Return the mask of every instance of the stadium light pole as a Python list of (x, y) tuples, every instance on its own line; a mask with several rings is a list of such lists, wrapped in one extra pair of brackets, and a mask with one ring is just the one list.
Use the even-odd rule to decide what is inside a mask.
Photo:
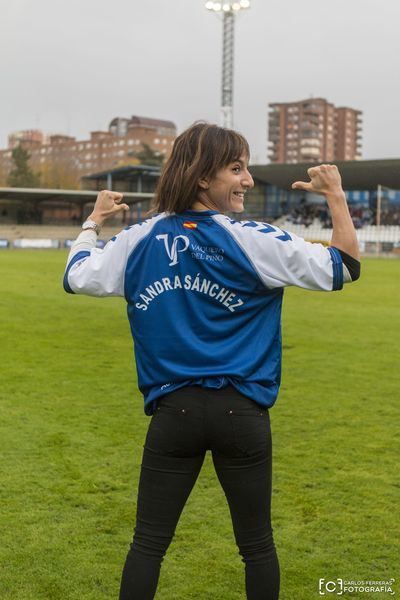
[(234, 66), (234, 39), (235, 17), (242, 10), (250, 8), (250, 0), (238, 0), (234, 2), (214, 1), (211, 0), (206, 2), (205, 7), (209, 10), (216, 13), (222, 13), (223, 21), (223, 42), (222, 65), (221, 107), (221, 123), (223, 127), (229, 128), (233, 128), (233, 88)]

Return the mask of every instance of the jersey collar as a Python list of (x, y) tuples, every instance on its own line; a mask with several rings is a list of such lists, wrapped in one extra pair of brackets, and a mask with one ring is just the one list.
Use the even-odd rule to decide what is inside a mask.
[(185, 217), (190, 216), (191, 218), (196, 217), (206, 217), (218, 214), (221, 214), (217, 211), (209, 210), (192, 210), (188, 209), (177, 215), (179, 216), (181, 215)]

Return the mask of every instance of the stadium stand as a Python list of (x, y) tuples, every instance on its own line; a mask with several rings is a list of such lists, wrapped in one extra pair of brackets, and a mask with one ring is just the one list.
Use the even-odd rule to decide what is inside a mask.
[[(57, 247), (65, 247), (65, 241), (76, 239), (80, 231), (80, 224), (90, 212), (99, 189), (113, 189), (123, 192), (125, 200), (131, 207), (129, 214), (124, 215), (123, 222), (116, 222), (102, 230), (101, 238), (105, 242), (126, 225), (142, 221), (146, 216), (159, 172), (155, 167), (142, 166), (139, 174), (138, 167), (123, 167), (95, 174), (85, 178), (85, 185), (90, 186), (90, 190), (61, 190), (0, 188), (0, 248), (14, 247), (16, 240), (40, 240), (57, 241)], [(368, 253), (382, 252), (400, 256), (400, 159), (369, 161), (346, 161), (337, 164), (341, 173), (352, 216), (358, 235), (362, 251)], [(256, 185), (246, 199), (246, 212), (237, 218), (272, 223), (281, 228), (299, 235), (310, 241), (329, 243), (333, 231), (328, 209), (322, 199), (291, 188), (292, 182), (306, 178), (307, 169), (313, 164), (297, 164), (252, 165), (250, 169)]]
[[(33, 240), (32, 246), (35, 246), (35, 240), (44, 240), (42, 247), (57, 247), (64, 248), (69, 240), (75, 240), (81, 230), (78, 226), (13, 225), (0, 225), (0, 244), (0, 248), (29, 246), (28, 240)], [(377, 226), (368, 224), (361, 228), (357, 229), (357, 235), (363, 252), (374, 252), (379, 251), (400, 253), (400, 225)], [(308, 225), (294, 223), (286, 215), (273, 223), (284, 230), (289, 231), (311, 242), (329, 243), (332, 235), (332, 230), (324, 226), (316, 219)], [(106, 242), (121, 229), (120, 225), (112, 227), (106, 227), (101, 231), (100, 239)], [(50, 241), (57, 242), (57, 245), (48, 243)]]
[[(367, 225), (357, 230), (357, 236), (360, 242), (365, 242), (374, 243), (378, 242), (385, 243), (400, 244), (400, 226), (382, 226), (378, 227), (374, 225)], [(316, 222), (308, 226), (301, 224), (296, 224), (290, 221), (279, 219), (279, 227), (284, 230), (288, 230), (300, 236), (309, 241), (320, 241), (329, 242), (332, 235), (332, 230), (321, 225)]]
[[(0, 239), (6, 239), (12, 242), (18, 239), (52, 239), (60, 241), (61, 245), (68, 239), (75, 239), (81, 231), (80, 226), (68, 226), (24, 225), (0, 225)], [(101, 238), (108, 240), (114, 235), (118, 228), (112, 227), (104, 227), (101, 233)]]

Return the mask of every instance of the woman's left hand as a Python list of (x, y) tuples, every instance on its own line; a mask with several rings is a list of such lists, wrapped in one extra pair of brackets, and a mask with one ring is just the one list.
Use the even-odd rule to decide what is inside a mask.
[(120, 212), (129, 210), (129, 206), (121, 201), (123, 197), (123, 194), (116, 192), (104, 190), (98, 194), (93, 211), (88, 218), (94, 221), (99, 225), (102, 226), (107, 219), (114, 216)]

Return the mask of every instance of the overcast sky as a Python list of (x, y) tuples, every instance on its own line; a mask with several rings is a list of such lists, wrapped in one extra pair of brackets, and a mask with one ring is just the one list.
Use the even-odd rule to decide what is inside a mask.
[[(222, 36), (222, 20), (205, 9), (203, 0), (11, 0), (0, 0), (1, 15), (0, 20), (0, 148), (6, 147), (7, 135), (14, 130), (38, 128), (47, 133), (66, 133), (86, 140), (92, 130), (106, 129), (112, 117), (137, 115), (167, 119), (175, 122), (180, 132), (197, 119), (219, 122)], [(252, 0), (251, 9), (243, 12), (236, 18), (234, 126), (248, 138), (252, 151), (252, 162), (266, 162), (267, 106), (269, 102), (294, 101), (309, 97), (324, 97), (339, 106), (349, 106), (363, 111), (363, 158), (400, 157), (400, 0)]]

